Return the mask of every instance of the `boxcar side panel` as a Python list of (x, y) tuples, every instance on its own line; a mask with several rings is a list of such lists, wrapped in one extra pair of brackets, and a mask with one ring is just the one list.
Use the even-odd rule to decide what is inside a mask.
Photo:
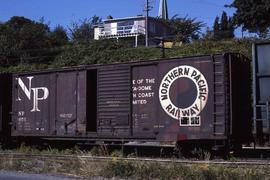
[(12, 120), (13, 124), (13, 135), (24, 136), (75, 136), (85, 134), (86, 128), (86, 71), (72, 71), (68, 72), (56, 72), (21, 75), (15, 75), (13, 78), (13, 116)]
[(160, 128), (159, 123), (158, 112), (159, 108), (155, 108), (159, 106), (157, 96), (158, 91), (157, 82), (158, 72), (157, 63), (152, 65), (142, 66), (134, 66), (132, 69), (132, 103), (133, 135), (137, 137), (143, 136), (146, 137), (155, 137), (155, 133), (157, 133), (159, 128)]
[(213, 67), (213, 59), (209, 56), (207, 57), (200, 57), (161, 61), (155, 64), (146, 66), (137, 66), (133, 67), (133, 108), (132, 106), (133, 117), (134, 135), (140, 135), (153, 136), (162, 141), (176, 141), (192, 139), (214, 139), (214, 116), (213, 112), (214, 104), (213, 94), (214, 90), (213, 85), (214, 78)]
[(198, 58), (185, 59), (170, 63), (166, 63), (164, 62), (159, 64), (160, 85), (159, 86), (159, 98), (160, 104), (163, 108), (159, 111), (160, 113), (161, 121), (164, 128), (159, 136), (160, 139), (169, 140), (201, 139), (209, 139), (213, 138), (213, 113), (213, 92), (213, 63), (211, 57), (196, 57)]
[(49, 99), (50, 93), (50, 79), (47, 74), (32, 75), (30, 73), (29, 75), (15, 76), (13, 78), (13, 120), (12, 118), (13, 126), (13, 132), (17, 135), (44, 135), (48, 134), (49, 126), (48, 128), (49, 123), (50, 113), (50, 97)]

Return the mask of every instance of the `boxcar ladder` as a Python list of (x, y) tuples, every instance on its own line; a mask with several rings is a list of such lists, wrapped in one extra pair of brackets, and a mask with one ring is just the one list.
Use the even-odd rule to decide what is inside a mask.
[(214, 118), (213, 126), (214, 124), (213, 131), (213, 135), (217, 137), (223, 137), (225, 134), (226, 129), (225, 128), (225, 122), (224, 118), (225, 118), (224, 110), (226, 102), (225, 98), (225, 94), (224, 73), (224, 65), (221, 59), (218, 59), (213, 56), (213, 67), (214, 75), (213, 79), (214, 89), (214, 110), (213, 114)]
[[(268, 100), (267, 102), (258, 104), (254, 104), (254, 112), (253, 123), (254, 127), (253, 129), (253, 133), (257, 135), (257, 137), (258, 139), (258, 136), (263, 135), (264, 132), (267, 132), (268, 135), (270, 130), (270, 126), (269, 109), (270, 111), (269, 107), (270, 103)], [(270, 141), (270, 137), (268, 137), (269, 139)], [(259, 112), (258, 110), (259, 108)], [(265, 115), (262, 115), (263, 114)], [(264, 130), (265, 129), (267, 130)]]

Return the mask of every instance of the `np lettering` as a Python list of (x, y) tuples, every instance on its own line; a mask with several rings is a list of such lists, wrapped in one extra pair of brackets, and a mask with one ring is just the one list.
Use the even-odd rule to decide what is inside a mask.
[[(26, 85), (25, 84), (21, 78), (16, 78), (17, 81), (19, 86), (22, 90), (28, 99), (33, 101), (33, 107), (31, 111), (32, 112), (40, 112), (40, 110), (38, 106), (39, 105), (39, 101), (42, 101), (47, 99), (49, 95), (49, 91), (48, 88), (44, 87), (37, 87), (33, 88), (32, 85), (32, 79), (35, 77), (31, 76), (26, 78), (28, 79), (28, 86)], [(22, 100), (18, 93), (17, 101), (21, 101)]]

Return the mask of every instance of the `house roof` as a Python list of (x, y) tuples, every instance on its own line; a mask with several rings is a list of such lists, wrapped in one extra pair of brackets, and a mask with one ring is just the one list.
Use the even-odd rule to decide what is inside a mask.
[(146, 17), (144, 16), (134, 16), (132, 17), (117, 18), (109, 19), (104, 20), (104, 23), (108, 23), (120, 21), (132, 20), (143, 19)]
[[(138, 16), (126, 17), (122, 18), (118, 18), (108, 19), (104, 20), (104, 23), (119, 22), (119, 21), (134, 20), (140, 20), (141, 18), (141, 20), (145, 19), (145, 16), (140, 15)], [(156, 19), (153, 17), (149, 17), (149, 19)]]

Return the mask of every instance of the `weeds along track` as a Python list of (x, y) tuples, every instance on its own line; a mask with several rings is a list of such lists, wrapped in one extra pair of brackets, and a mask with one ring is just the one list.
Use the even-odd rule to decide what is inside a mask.
[(82, 155), (63, 155), (41, 154), (18, 153), (0, 153), (0, 160), (6, 160), (4, 161), (13, 160), (37, 160), (56, 161), (60, 162), (67, 161), (78, 161), (78, 160), (98, 163), (96, 162), (104, 163), (110, 161), (124, 161), (140, 163), (157, 163), (166, 165), (167, 164), (173, 164), (171, 163), (182, 165), (216, 165), (230, 167), (237, 167), (260, 166), (270, 166), (270, 160), (254, 159), (247, 160), (239, 159), (234, 159), (229, 161), (219, 160), (203, 160), (181, 159), (171, 159), (149, 158), (140, 158), (142, 157), (135, 158), (113, 157), (96, 156)]

